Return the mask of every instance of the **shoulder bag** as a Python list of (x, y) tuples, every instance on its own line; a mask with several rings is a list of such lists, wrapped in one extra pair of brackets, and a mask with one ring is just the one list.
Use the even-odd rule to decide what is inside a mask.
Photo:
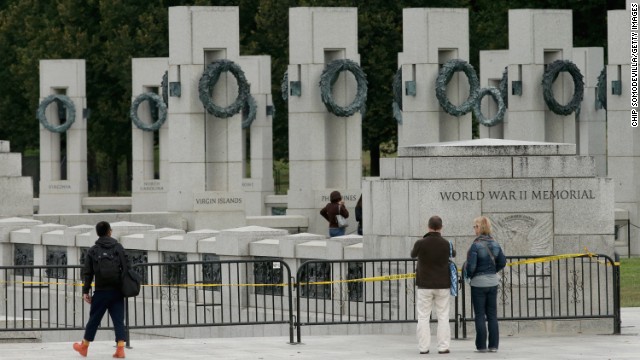
[(140, 291), (142, 279), (140, 275), (135, 271), (129, 267), (124, 255), (122, 251), (119, 251), (121, 261), (122, 265), (122, 272), (121, 291), (124, 297), (134, 297), (138, 295)]
[(452, 246), (451, 242), (449, 242), (450, 247), (449, 260), (449, 268), (451, 284), (450, 287), (450, 291), (451, 295), (455, 297), (456, 296), (458, 295), (458, 270), (456, 265), (453, 261)]
[(338, 213), (336, 216), (336, 218), (339, 228), (344, 228), (348, 227), (348, 224), (347, 219), (346, 219), (340, 214), (341, 206), (342, 205), (338, 204)]

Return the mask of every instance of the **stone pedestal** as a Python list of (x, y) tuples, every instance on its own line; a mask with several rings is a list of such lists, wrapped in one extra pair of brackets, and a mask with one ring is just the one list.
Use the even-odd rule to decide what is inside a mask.
[(33, 185), (31, 177), (22, 177), (22, 172), (21, 153), (10, 153), (10, 142), (0, 140), (0, 218), (19, 216), (33, 216)]
[[(270, 117), (265, 114), (270, 103), (268, 81), (270, 77), (269, 62), (264, 57), (243, 59), (239, 54), (239, 11), (237, 7), (171, 7), (169, 11), (169, 78), (170, 88), (180, 87), (180, 94), (172, 93), (169, 98), (169, 117), (173, 125), (169, 129), (169, 171), (171, 179), (168, 192), (167, 204), (170, 211), (181, 212), (189, 223), (189, 229), (211, 228), (220, 229), (242, 226), (246, 223), (245, 216), (246, 203), (243, 185), (247, 175), (246, 139), (250, 139), (257, 152), (270, 147), (266, 139), (272, 136), (265, 128), (270, 128)], [(252, 82), (251, 90), (258, 105), (255, 135), (242, 128), (243, 113), (226, 118), (218, 118), (206, 112), (199, 98), (198, 83), (207, 65), (214, 61), (226, 59), (247, 67), (244, 71), (248, 80)], [(262, 193), (269, 193), (273, 190), (272, 177), (266, 169), (271, 158), (271, 152), (263, 158), (252, 159), (251, 176), (246, 186)], [(216, 105), (224, 107), (234, 102), (238, 93), (237, 82), (232, 74), (227, 72), (221, 75), (212, 93), (212, 100)], [(259, 201), (250, 196), (253, 210)]]
[[(132, 212), (167, 211), (167, 194), (169, 178), (168, 169), (168, 141), (169, 123), (168, 118), (158, 131), (144, 131), (132, 123)], [(141, 58), (132, 60), (132, 103), (139, 95), (151, 92), (163, 97), (162, 81), (164, 73), (168, 71), (168, 58)], [(147, 101), (140, 104), (138, 108), (138, 118), (149, 126), (156, 121), (152, 116), (152, 107), (156, 106), (153, 102)]]
[[(590, 252), (613, 255), (614, 204), (613, 195), (614, 182), (610, 179), (596, 177), (593, 157), (575, 155), (575, 144), (544, 143), (490, 139), (420, 145), (399, 148), (398, 157), (381, 159), (381, 175), (379, 179), (366, 179), (363, 184), (363, 201), (377, 205), (364, 208), (364, 258), (407, 257), (413, 245), (427, 230), (427, 221), (434, 214), (443, 218), (443, 236), (451, 241), (458, 253), (465, 253), (474, 238), (473, 219), (481, 215), (488, 216), (493, 223), (494, 235), (503, 248), (507, 256), (524, 256), (583, 252), (586, 246)], [(464, 256), (455, 258), (460, 267), (464, 260)]]
[[(480, 68), (479, 79), (481, 88), (493, 87), (498, 88), (509, 61), (509, 54), (508, 50), (494, 50), (490, 51), (480, 51)], [(480, 138), (485, 138), (504, 139), (505, 129), (508, 125), (508, 112), (505, 112), (504, 119), (502, 123), (489, 127), (479, 124), (479, 132)], [(489, 95), (483, 97), (481, 105), (481, 110), (486, 119), (494, 118), (498, 110), (496, 101)]]
[[(83, 213), (82, 199), (88, 195), (87, 168), (87, 124), (84, 112), (86, 108), (85, 71), (85, 60), (40, 60), (40, 102), (49, 95), (57, 94), (66, 96), (75, 104), (75, 123), (63, 134), (49, 131), (40, 124), (40, 172), (39, 213), (48, 214)], [(53, 125), (60, 125), (57, 103), (52, 103), (47, 107), (46, 116), (48, 122)]]
[[(319, 85), (320, 77), (327, 63), (337, 59), (349, 59), (359, 64), (357, 41), (357, 8), (290, 8), (289, 13), (290, 29), (288, 78), (290, 93), (288, 98), (289, 120), (289, 161), (290, 167), (288, 201), (288, 215), (304, 215), (309, 218), (309, 233), (328, 234), (327, 221), (318, 214), (327, 201), (322, 204), (321, 197), (328, 197), (331, 191), (338, 190), (344, 195), (354, 196), (356, 201), (360, 193), (362, 140), (361, 129), (361, 113), (345, 118), (336, 116), (328, 112), (321, 99)], [(337, 103), (343, 106), (353, 101), (357, 89), (354, 77), (343, 72), (333, 86), (333, 96)], [(354, 214), (347, 233), (356, 231)], [(347, 200), (347, 206), (353, 215), (355, 202)], [(296, 87), (300, 89), (299, 94), (292, 90)]]
[[(607, 166), (608, 176), (615, 180), (615, 199), (617, 208), (628, 211), (630, 222), (635, 225), (639, 224), (640, 218), (640, 190), (637, 185), (640, 180), (640, 129), (631, 127), (631, 68), (630, 51), (631, 35), (630, 26), (631, 12), (630, 3), (627, 1), (627, 9), (608, 11), (608, 44), (607, 87), (607, 153), (608, 161)], [(635, 226), (631, 226), (631, 253), (635, 255), (640, 254), (640, 232)], [(620, 92), (612, 93), (613, 84), (620, 84)]]
[[(428, 142), (450, 141), (472, 139), (471, 113), (456, 118), (443, 111), (436, 97), (435, 84), (441, 65), (454, 58), (469, 61), (468, 9), (411, 8), (403, 10), (403, 52), (398, 55), (399, 66), (402, 70), (402, 123), (398, 128), (398, 145), (404, 146)], [(456, 73), (452, 78), (447, 89), (447, 96), (453, 104), (460, 104), (468, 97), (469, 83), (464, 74)]]
[[(572, 60), (573, 50), (572, 14), (571, 10), (540, 10), (523, 9), (519, 10), (509, 10), (509, 65), (508, 69), (509, 119), (505, 126), (504, 139), (572, 143), (576, 143), (575, 113), (565, 116), (558, 115), (549, 110), (544, 102), (541, 81), (546, 65), (556, 60)], [(553, 90), (556, 100), (561, 104), (567, 104), (573, 95), (573, 81), (568, 73), (562, 72), (553, 84)], [(513, 86), (514, 82), (520, 82), (522, 91), (519, 95), (514, 95)]]
[(584, 98), (578, 115), (576, 115), (576, 139), (577, 153), (580, 155), (589, 155), (593, 157), (596, 165), (596, 172), (598, 176), (607, 176), (607, 164), (606, 153), (607, 149), (606, 126), (606, 111), (597, 101), (596, 97), (598, 77), (604, 66), (604, 52), (603, 48), (595, 47), (589, 48), (573, 48), (573, 60), (584, 76)]

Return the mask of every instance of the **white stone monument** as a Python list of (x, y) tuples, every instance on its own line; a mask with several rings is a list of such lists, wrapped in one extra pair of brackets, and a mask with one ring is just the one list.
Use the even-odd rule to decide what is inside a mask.
[[(48, 214), (83, 213), (82, 199), (88, 196), (87, 167), (87, 121), (84, 115), (86, 107), (85, 72), (85, 60), (75, 59), (71, 60), (40, 60), (40, 101), (42, 107), (42, 101), (51, 95), (64, 95), (72, 102), (75, 108), (75, 121), (67, 130), (60, 133), (50, 131), (40, 124), (40, 158), (39, 213)], [(54, 101), (47, 106), (45, 113), (47, 122), (53, 126), (61, 126), (60, 115), (66, 116), (68, 120), (72, 116), (69, 109), (65, 112), (59, 110), (59, 103)]]
[(573, 48), (573, 60), (584, 76), (584, 97), (578, 114), (576, 114), (576, 150), (579, 155), (589, 155), (593, 157), (596, 165), (596, 172), (598, 176), (607, 176), (607, 164), (606, 153), (607, 149), (606, 126), (606, 110), (598, 103), (596, 94), (597, 90), (598, 77), (604, 66), (604, 50), (600, 47), (590, 47), (588, 48)]
[[(340, 191), (351, 214), (349, 227), (346, 232), (350, 233), (356, 231), (355, 213), (354, 208), (360, 194), (362, 174), (361, 156), (362, 151), (361, 114), (357, 113), (349, 117), (339, 117), (330, 113), (322, 102), (319, 81), (326, 64), (336, 59), (349, 59), (359, 64), (356, 8), (302, 8), (289, 8), (289, 52), (290, 60), (288, 70), (289, 92), (288, 100), (289, 118), (289, 167), (288, 215), (303, 215), (309, 218), (309, 233), (328, 234), (328, 223), (319, 214), (320, 209), (326, 205), (331, 191), (336, 190)], [(353, 101), (356, 93), (356, 80), (345, 72), (341, 74), (333, 87), (334, 99), (343, 106)]]
[[(243, 185), (247, 172), (245, 153), (246, 133), (242, 128), (243, 116), (241, 112), (226, 118), (217, 117), (207, 112), (199, 97), (199, 83), (207, 66), (214, 61), (229, 60), (238, 65), (244, 64), (259, 72), (255, 74), (247, 72), (247, 78), (257, 82), (251, 86), (254, 94), (266, 94), (264, 80), (269, 77), (268, 64), (261, 58), (255, 61), (242, 59), (239, 54), (239, 11), (237, 7), (171, 7), (169, 11), (169, 87), (174, 93), (170, 94), (168, 110), (172, 125), (169, 129), (169, 170), (171, 179), (168, 194), (168, 210), (179, 212), (188, 220), (190, 229), (209, 228), (215, 229), (242, 226), (246, 223), (245, 215), (246, 203)], [(230, 72), (222, 72), (212, 92), (211, 100), (216, 106), (225, 107), (235, 102), (238, 95), (238, 82)], [(256, 122), (261, 129), (255, 129), (255, 137), (251, 136), (252, 144), (257, 149), (267, 147), (265, 136), (270, 136), (263, 128), (269, 121), (264, 119), (269, 103), (266, 96), (257, 96), (258, 104)], [(257, 179), (264, 179), (267, 156), (254, 162), (263, 169), (255, 169)], [(269, 180), (263, 180), (264, 184), (258, 184), (254, 183), (259, 192), (270, 192)]]
[[(409, 8), (403, 10), (403, 52), (398, 54), (398, 63), (402, 70), (402, 123), (398, 128), (398, 145), (402, 146), (423, 143), (472, 139), (472, 123), (471, 112), (459, 117), (447, 114), (440, 105), (436, 96), (435, 85), (441, 65), (450, 60), (457, 59), (469, 61), (469, 25), (467, 9)], [(447, 88), (447, 96), (452, 103), (458, 105), (467, 99), (469, 91), (469, 83), (464, 74), (459, 72), (454, 74)]]
[[(244, 192), (245, 210), (247, 216), (272, 215), (267, 210), (265, 203), (266, 196), (273, 195), (275, 191), (273, 173), (273, 141), (272, 120), (275, 109), (273, 105), (271, 91), (271, 58), (267, 56), (241, 56), (238, 61), (251, 85), (251, 95), (256, 102), (257, 108), (255, 120), (243, 131), (244, 144), (249, 143), (249, 153), (246, 153), (246, 147), (242, 147), (245, 164), (245, 169), (243, 173), (242, 188)], [(243, 122), (247, 115), (243, 114)], [(247, 161), (250, 166), (247, 170)]]
[[(132, 212), (155, 212), (167, 210), (167, 192), (169, 179), (168, 166), (168, 134), (169, 122), (166, 120), (157, 131), (145, 131), (132, 122)], [(163, 97), (169, 96), (163, 93), (169, 89), (162, 89), (162, 82), (163, 76), (168, 70), (168, 58), (133, 58), (132, 63), (132, 103), (140, 95), (151, 92)], [(158, 107), (153, 101), (148, 100), (141, 103), (138, 107), (137, 116), (144, 124), (150, 126), (157, 120), (152, 118), (152, 107)]]
[[(480, 68), (479, 79), (481, 88), (493, 87), (498, 88), (502, 79), (505, 68), (508, 66), (509, 56), (508, 50), (492, 50), (488, 51), (480, 51)], [(508, 110), (504, 116), (503, 122), (490, 127), (479, 125), (479, 138), (485, 138), (504, 139), (505, 128), (508, 121)], [(481, 111), (485, 118), (489, 119), (494, 117), (498, 111), (497, 103), (489, 94), (481, 99)]]
[[(607, 166), (608, 176), (615, 180), (615, 199), (617, 208), (627, 210), (631, 224), (640, 225), (640, 190), (638, 186), (640, 179), (640, 130), (631, 127), (631, 50), (631, 7), (628, 1), (626, 10), (616, 10), (608, 11), (608, 44), (607, 87), (607, 153), (608, 161)], [(631, 253), (635, 255), (640, 254), (640, 242), (632, 241)], [(631, 226), (631, 239), (639, 239), (640, 233), (637, 227)], [(624, 242), (628, 241), (625, 230), (619, 233), (623, 238)], [(622, 254), (626, 254), (626, 245), (625, 249)]]
[[(541, 83), (546, 65), (556, 60), (572, 60), (573, 53), (572, 10), (545, 10), (519, 9), (509, 11), (509, 41), (508, 96), (509, 114), (508, 121), (505, 125), (505, 139), (570, 143), (576, 143), (575, 113), (566, 116), (558, 115), (549, 110), (544, 100)], [(569, 73), (561, 72), (552, 87), (557, 103), (567, 104), (573, 95), (573, 82)]]

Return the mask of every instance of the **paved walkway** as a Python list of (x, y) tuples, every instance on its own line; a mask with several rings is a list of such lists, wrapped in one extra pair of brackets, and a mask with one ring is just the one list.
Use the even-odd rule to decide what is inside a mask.
[[(127, 359), (151, 360), (164, 359), (254, 359), (258, 360), (277, 359), (443, 359), (451, 360), (458, 359), (545, 359), (569, 359), (640, 359), (640, 308), (622, 308), (622, 335), (577, 335), (567, 336), (505, 337), (501, 338), (499, 353), (475, 353), (473, 339), (459, 340), (452, 340), (450, 354), (442, 355), (435, 353), (420, 356), (416, 348), (415, 336), (383, 335), (314, 336), (303, 336), (304, 345), (287, 345), (288, 338), (275, 337), (168, 340), (135, 340), (134, 348), (126, 351)], [(0, 343), (0, 359), (80, 359), (81, 357), (73, 352), (70, 343)], [(91, 345), (88, 359), (110, 359), (114, 350), (112, 342), (98, 341)]]

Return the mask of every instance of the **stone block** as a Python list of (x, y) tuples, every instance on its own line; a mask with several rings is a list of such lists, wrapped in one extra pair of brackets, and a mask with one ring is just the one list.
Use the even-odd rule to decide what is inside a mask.
[(6, 153), (10, 152), (10, 142), (8, 141), (0, 140), (0, 153)]
[(194, 212), (193, 222), (190, 228), (200, 229), (204, 228), (217, 229), (228, 229), (238, 227), (242, 227), (246, 225), (246, 218), (244, 210), (228, 211), (208, 211), (204, 210)]
[(192, 64), (205, 64), (206, 57), (205, 53), (211, 49), (217, 50), (224, 49), (224, 55), (216, 56), (216, 58), (227, 58), (235, 61), (239, 55), (239, 43), (240, 39), (239, 28), (239, 8), (228, 6), (214, 7), (189, 7), (191, 14), (191, 24), (192, 28), (191, 39)]
[(339, 260), (343, 258), (343, 247), (341, 243), (327, 240), (315, 240), (295, 245), (296, 257), (302, 259), (322, 259)]
[[(321, 75), (325, 68), (325, 64), (304, 64), (300, 65), (289, 65), (288, 70), (288, 76), (289, 86), (291, 89), (291, 82), (296, 81), (300, 81), (301, 91), (300, 97), (289, 94), (288, 102), (289, 110), (289, 114), (300, 113), (319, 113), (326, 114), (327, 110), (321, 99), (321, 91), (319, 85)], [(291, 123), (291, 119), (288, 121)]]
[(343, 247), (343, 253), (344, 259), (363, 259), (364, 257), (363, 247), (363, 243), (357, 243), (355, 244)]
[(40, 224), (30, 228), (33, 239), (32, 243), (37, 244), (41, 244), (43, 239), (43, 234), (53, 231), (58, 230), (63, 231), (67, 226), (56, 224)]
[(550, 111), (547, 111), (545, 121), (545, 139), (547, 142), (564, 143), (576, 143), (576, 123), (575, 114), (572, 114), (565, 116), (558, 115)]
[(193, 210), (193, 191), (201, 191), (205, 189), (204, 163), (170, 163), (169, 168), (172, 175), (170, 188), (167, 194), (167, 206), (170, 211)]
[(246, 69), (245, 72), (247, 79), (251, 85), (251, 90), (252, 94), (271, 94), (271, 57), (267, 55), (263, 55), (259, 56), (243, 56), (239, 57), (238, 62), (243, 69)]
[(67, 237), (66, 239), (64, 235), (64, 230), (55, 230), (45, 233), (43, 233), (41, 237), (43, 245), (54, 246), (60, 246), (71, 247), (75, 245), (75, 239), (71, 239), (69, 242)]
[(596, 176), (594, 157), (588, 156), (532, 156), (528, 157), (513, 157), (513, 178), (538, 178), (542, 177), (547, 178), (580, 177), (592, 177)]
[(607, 154), (610, 157), (625, 156), (640, 156), (640, 132), (634, 130), (630, 125), (630, 115), (629, 111), (608, 111), (607, 116), (607, 145), (608, 149)]
[(0, 152), (0, 164), (2, 165), (0, 168), (0, 177), (18, 177), (22, 176), (22, 170), (21, 153), (4, 153)]
[(282, 239), (279, 240), (275, 239), (265, 239), (249, 243), (249, 252), (251, 256), (271, 257), (278, 258), (295, 258), (295, 242)]
[(4, 218), (0, 219), (0, 243), (10, 242), (10, 235), (12, 231), (21, 229), (30, 228), (42, 224), (42, 221), (30, 219), (14, 217), (9, 218)]
[(413, 158), (413, 179), (448, 179), (457, 178), (461, 179), (500, 178), (511, 178), (513, 175), (511, 158), (495, 156), (497, 157), (485, 157), (480, 163), (476, 157), (453, 157), (449, 158), (443, 157), (435, 157)]
[(0, 177), (0, 207), (0, 217), (8, 217), (31, 216), (33, 215), (33, 187), (31, 177)]
[(326, 62), (325, 50), (342, 50), (342, 55), (346, 58), (353, 59), (357, 57), (357, 8), (329, 8), (300, 7), (289, 9), (289, 64), (306, 64), (310, 63), (321, 64)]
[(146, 237), (142, 234), (132, 234), (119, 237), (119, 241), (125, 249), (132, 250), (136, 250), (157, 251), (158, 249), (157, 239), (154, 239)]
[(288, 231), (282, 230), (252, 226), (247, 226), (239, 228), (224, 230), (219, 233), (216, 238), (217, 253), (222, 255), (241, 256), (250, 255), (249, 248), (249, 244), (254, 241), (264, 240), (263, 239), (286, 235)]
[(501, 245), (506, 255), (513, 256), (550, 255), (554, 249), (553, 245), (554, 223), (553, 213), (518, 213), (512, 214), (506, 213), (493, 213), (485, 211), (483, 215), (488, 216), (492, 223), (492, 233), (494, 237)]
[(189, 64), (193, 64), (191, 47), (192, 45), (192, 33), (191, 12), (189, 7), (183, 6), (178, 7), (169, 7), (169, 14), (168, 18), (169, 26), (169, 61), (171, 65)]
[(608, 176), (612, 179), (614, 184), (615, 200), (617, 202), (628, 202), (640, 200), (640, 191), (638, 191), (637, 183), (640, 175), (640, 160), (636, 157), (628, 157), (616, 156), (608, 158)]
[(455, 50), (454, 58), (469, 59), (469, 32), (468, 9), (421, 8), (404, 8), (403, 13), (403, 50), (406, 61), (410, 62), (440, 64), (439, 50)]
[[(440, 140), (445, 142), (449, 141), (468, 140), (472, 140), (472, 124), (471, 113), (458, 117), (453, 116), (440, 111), (439, 118), (439, 132)], [(466, 96), (461, 98), (466, 99)]]
[(31, 233), (31, 229), (17, 229), (19, 230), (14, 230), (10, 232), (10, 243), (31, 244), (41, 244), (40, 239), (35, 239), (38, 242), (35, 242), (33, 237)]
[(74, 226), (66, 227), (63, 231), (64, 242), (70, 245), (65, 245), (71, 247), (76, 246), (76, 237), (81, 234), (91, 233), (93, 231), (95, 232), (94, 226), (86, 225), (78, 225)]
[(508, 50), (484, 50), (480, 52), (480, 61), (479, 78), (481, 87), (494, 86), (495, 83), (500, 81), (505, 68), (509, 65), (509, 54)]
[(207, 238), (198, 240), (198, 252), (201, 253), (217, 253), (216, 238), (214, 237), (209, 237), (211, 238)]
[[(415, 112), (436, 111), (441, 111), (439, 103), (437, 99), (434, 85), (438, 77), (440, 68), (438, 62), (432, 63), (421, 63), (424, 61), (417, 61), (416, 63), (402, 64), (402, 94), (403, 124), (404, 122), (404, 114)], [(406, 81), (415, 81), (416, 90), (415, 95), (407, 95), (406, 90)], [(458, 86), (458, 81), (459, 77), (456, 73), (449, 83), (449, 87), (454, 91)], [(457, 103), (455, 99), (451, 99), (452, 102)]]
[[(544, 65), (540, 64), (520, 64), (511, 62), (508, 68), (508, 98), (509, 112), (511, 115), (513, 111), (535, 111), (544, 110), (545, 106), (542, 89), (541, 80), (544, 73)], [(522, 95), (514, 95), (512, 92), (512, 82), (517, 80), (522, 81)]]
[(504, 137), (507, 139), (521, 140), (541, 142), (545, 142), (545, 115), (544, 111), (520, 111), (510, 110), (509, 113), (510, 114), (508, 123), (505, 123), (504, 128)]
[[(631, 66), (627, 64), (625, 65), (607, 65), (607, 110), (608, 114), (614, 111), (625, 111), (626, 119), (625, 123), (629, 126), (630, 122), (630, 116), (629, 112), (631, 108), (630, 104), (631, 102)], [(616, 95), (612, 94), (612, 81), (621, 81), (621, 95)]]
[(579, 244), (580, 252), (588, 250), (590, 252), (597, 254), (601, 254), (614, 258), (614, 235), (579, 235)]
[(554, 200), (554, 234), (574, 234), (609, 235), (613, 234), (614, 210), (614, 184), (611, 179), (597, 178), (590, 179), (553, 179), (553, 191), (556, 196)]
[(171, 235), (169, 236), (159, 237), (157, 240), (158, 251), (165, 252), (184, 252), (193, 253), (197, 252), (197, 243), (190, 244), (185, 240), (185, 235)]
[[(414, 236), (421, 236), (426, 232), (428, 219), (434, 215), (438, 215), (444, 220), (443, 236), (458, 236), (473, 235), (473, 219), (481, 213), (482, 201), (475, 198), (471, 199), (470, 194), (474, 194), (481, 190), (481, 180), (468, 179), (470, 180), (453, 180), (419, 181), (409, 182), (409, 189), (409, 211), (412, 215), (409, 219), (409, 235)], [(468, 193), (467, 197), (462, 201), (462, 195), (456, 202), (453, 197), (454, 193)], [(376, 191), (372, 188), (372, 196), (376, 196)], [(379, 209), (374, 209), (374, 222), (376, 221), (375, 213)], [(380, 203), (374, 198), (372, 203)], [(380, 234), (385, 234), (378, 232), (373, 233)]]
[(85, 83), (86, 76), (84, 59), (62, 59), (60, 60), (40, 60), (39, 64), (40, 76), (40, 96), (43, 98), (53, 93), (52, 88), (65, 89), (67, 97), (86, 97)]
[(607, 46), (608, 50), (607, 55), (607, 59), (609, 66), (613, 65), (630, 64), (630, 58), (629, 54), (630, 44), (630, 33), (629, 29), (630, 21), (630, 11), (624, 10), (611, 10), (607, 12), (607, 33), (608, 39)]
[(485, 157), (492, 156), (508, 156), (547, 155), (575, 155), (575, 144), (563, 144), (529, 141), (494, 139), (475, 139), (473, 140), (459, 141), (425, 144), (401, 147), (398, 150), (398, 157), (459, 157), (480, 156)]
[(545, 50), (559, 51), (561, 58), (567, 59), (571, 57), (572, 53), (571, 49), (573, 44), (572, 10), (554, 10), (510, 9), (508, 13), (510, 64), (545, 64)]
[(554, 236), (553, 245), (553, 254), (573, 254), (580, 253), (584, 252), (584, 247), (581, 247), (580, 239), (580, 235), (558, 235)]
[(411, 146), (419, 144), (432, 143), (436, 143), (440, 142), (440, 111), (427, 111), (425, 112), (403, 112), (403, 123), (398, 126), (398, 146)]
[[(551, 179), (523, 179), (491, 180), (482, 180), (482, 193), (475, 194), (476, 197), (482, 197), (482, 208), (484, 212), (497, 212), (495, 213), (510, 212), (514, 213), (521, 212), (553, 212), (553, 203), (551, 199), (544, 199), (538, 195), (542, 192), (550, 192), (552, 189), (552, 183)], [(474, 194), (470, 194), (466, 197), (469, 197)]]
[[(132, 72), (132, 95), (134, 98), (143, 93), (150, 91), (150, 88), (160, 88), (163, 76), (169, 67), (168, 58), (131, 58)], [(158, 94), (162, 96), (162, 89), (158, 89)]]
[(604, 49), (601, 47), (578, 47), (573, 49), (572, 56), (572, 60), (585, 76), (583, 80), (585, 84), (585, 87), (597, 87), (597, 78), (601, 71), (604, 65)]
[(172, 163), (185, 162), (205, 162), (205, 141), (204, 137), (205, 125), (204, 120), (201, 114), (186, 115), (184, 114), (177, 115), (172, 115), (172, 123), (176, 125), (169, 134), (169, 146), (170, 158)]

